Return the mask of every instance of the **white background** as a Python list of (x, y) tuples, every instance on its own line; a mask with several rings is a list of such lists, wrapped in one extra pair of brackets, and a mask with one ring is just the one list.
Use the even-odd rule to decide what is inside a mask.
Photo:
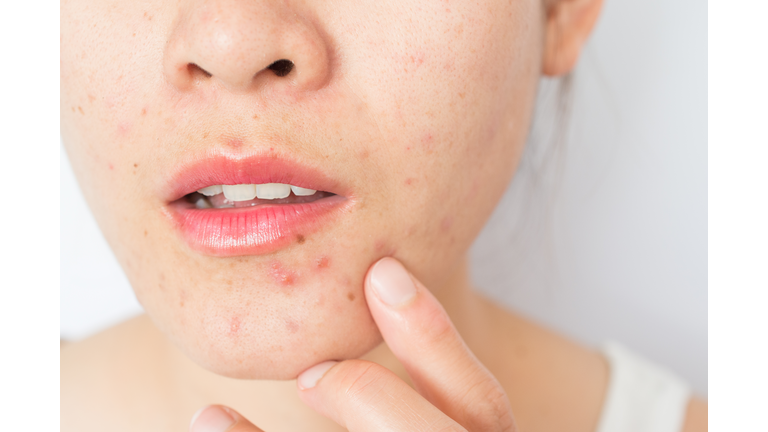
[[(506, 305), (582, 342), (595, 345), (612, 338), (685, 377), (700, 394), (707, 394), (707, 3), (693, 0), (606, 0), (603, 16), (575, 75), (570, 139), (563, 152), (563, 167), (552, 167), (542, 174), (533, 173), (534, 162), (524, 164), (505, 198), (473, 250), (474, 277), (479, 287)], [(61, 174), (61, 337), (76, 340), (92, 334), (141, 311), (127, 282), (88, 211), (62, 151)], [(542, 187), (533, 180), (559, 177), (560, 187)], [(533, 160), (544, 144), (532, 141), (527, 161)]]

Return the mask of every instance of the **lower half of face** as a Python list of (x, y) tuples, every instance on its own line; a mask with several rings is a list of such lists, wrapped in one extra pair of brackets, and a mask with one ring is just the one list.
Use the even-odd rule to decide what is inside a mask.
[[(162, 331), (193, 359), (214, 372), (237, 378), (289, 379), (322, 360), (359, 357), (381, 341), (365, 302), (362, 283), (369, 266), (384, 255), (397, 257), (432, 290), (439, 290), (449, 278), (505, 189), (520, 156), (530, 120), (540, 61), (541, 18), (536, 0), (518, 2), (458, 2), (415, 5), (407, 1), (328, 8), (325, 2), (275, 5), (270, 1), (253, 10), (238, 2), (211, 11), (181, 1), (181, 5), (72, 2), (62, 4), (62, 134), (71, 161), (90, 206), (145, 309)], [(234, 196), (232, 178), (251, 178), (255, 184), (284, 183), (273, 179), (304, 179), (300, 187), (319, 190), (315, 198), (335, 203), (298, 221), (247, 225), (220, 235), (235, 243), (270, 232), (263, 245), (233, 249), (199, 240), (205, 224), (189, 225), (188, 214), (219, 225), (237, 220), (220, 212), (235, 212), (249, 219), (244, 202), (263, 213), (298, 213), (300, 198), (295, 189), (284, 198)], [(247, 56), (292, 60), (293, 69), (283, 76)], [(195, 190), (223, 185), (229, 190), (208, 198)], [(198, 11), (228, 13), (217, 20), (196, 19)], [(281, 28), (266, 35), (251, 33), (253, 28)]]

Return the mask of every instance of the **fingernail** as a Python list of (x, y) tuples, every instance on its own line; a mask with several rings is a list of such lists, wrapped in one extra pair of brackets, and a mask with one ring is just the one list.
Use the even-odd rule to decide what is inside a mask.
[(384, 258), (375, 264), (371, 272), (370, 280), (372, 287), (380, 299), (386, 304), (392, 306), (398, 306), (407, 302), (416, 295), (416, 288), (410, 276), (405, 269), (397, 260), (390, 258)]
[(300, 374), (297, 380), (298, 385), (302, 390), (305, 389), (313, 388), (329, 369), (339, 362), (334, 361), (326, 361), (310, 368)]
[(224, 432), (232, 426), (237, 421), (221, 407), (215, 406), (207, 406), (199, 410), (193, 417), (189, 427), (190, 432)]

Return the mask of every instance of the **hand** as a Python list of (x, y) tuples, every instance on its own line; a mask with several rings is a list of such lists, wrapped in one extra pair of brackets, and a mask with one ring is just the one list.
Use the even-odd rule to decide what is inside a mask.
[[(405, 367), (417, 390), (413, 389), (389, 370), (375, 363), (361, 360), (327, 361), (308, 369), (299, 376), (297, 381), (300, 398), (311, 407), (351, 431), (516, 431), (510, 406), (503, 388), (466, 346), (436, 298), (394, 258), (384, 258), (371, 267), (365, 280), (365, 297), (372, 315), (390, 349)], [(255, 432), (261, 430), (230, 408), (211, 405), (197, 415), (190, 428), (190, 432)]]

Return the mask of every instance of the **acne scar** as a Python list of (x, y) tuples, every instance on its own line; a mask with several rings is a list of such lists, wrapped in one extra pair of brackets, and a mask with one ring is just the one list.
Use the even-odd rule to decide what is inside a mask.
[(299, 234), (297, 237), (297, 241), (299, 244), (303, 244), (306, 240), (306, 239), (303, 235)]
[(316, 267), (320, 269), (327, 268), (329, 267), (330, 261), (329, 263), (329, 258), (325, 256), (321, 257), (316, 260)]
[(349, 301), (354, 301), (355, 299), (355, 295), (351, 292), (347, 294), (347, 297)]

